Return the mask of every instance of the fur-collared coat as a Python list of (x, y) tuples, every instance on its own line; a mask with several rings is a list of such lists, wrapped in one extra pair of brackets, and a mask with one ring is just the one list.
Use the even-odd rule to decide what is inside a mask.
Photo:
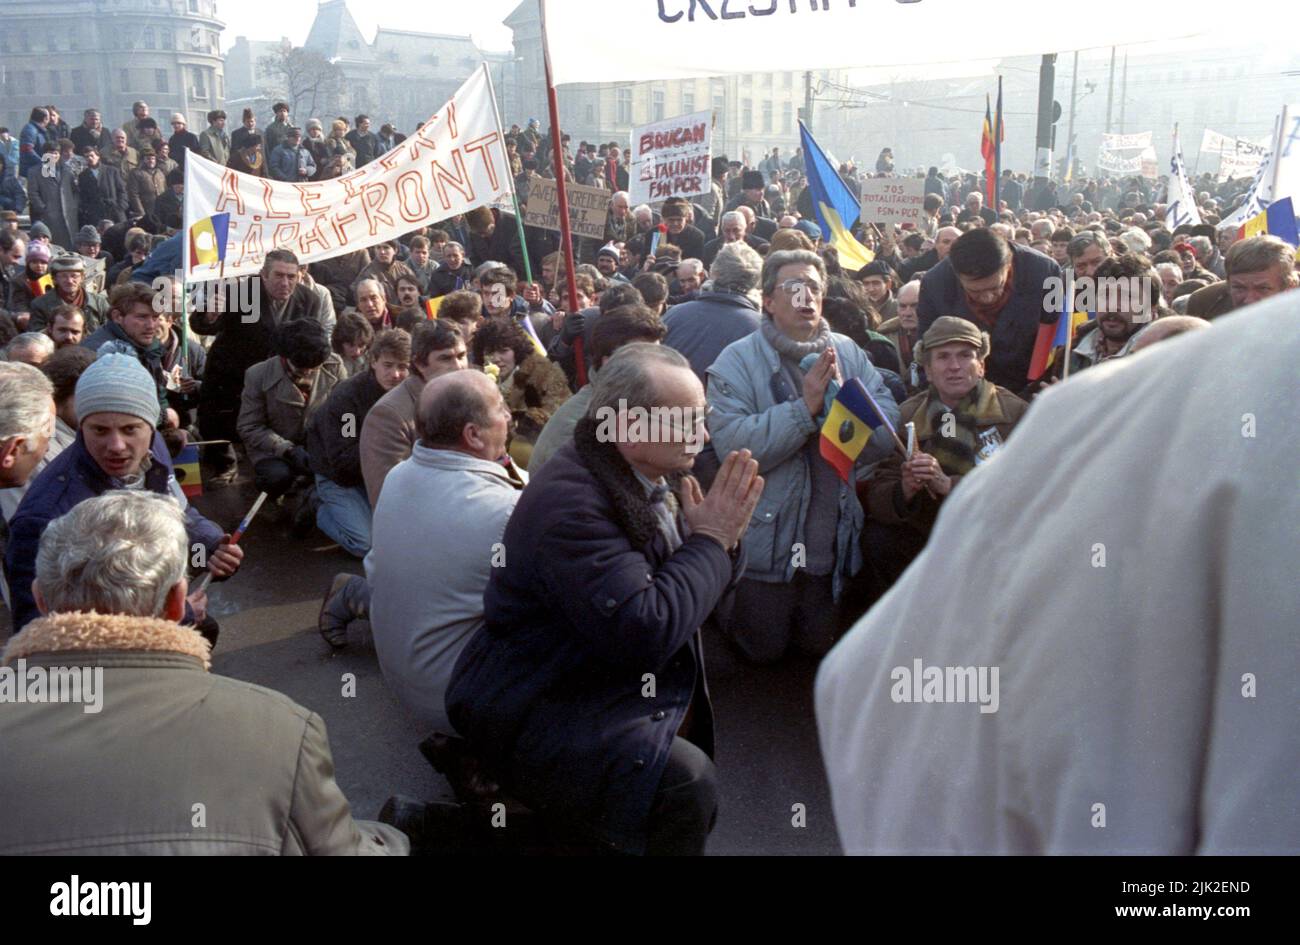
[(6, 706), (0, 717), (0, 749), (8, 759), (40, 758), (40, 763), (0, 765), (0, 853), (79, 855), (401, 855), (410, 851), (406, 836), (388, 825), (355, 821), (336, 781), (325, 725), (320, 717), (274, 690), (210, 673), (210, 645), (197, 631), (160, 618), (63, 612), (35, 620), (7, 644), (3, 664), (17, 671), (20, 658), (29, 674), (36, 669), (102, 673), (97, 695), (101, 710), (87, 712), (93, 701), (67, 702), (27, 702)]

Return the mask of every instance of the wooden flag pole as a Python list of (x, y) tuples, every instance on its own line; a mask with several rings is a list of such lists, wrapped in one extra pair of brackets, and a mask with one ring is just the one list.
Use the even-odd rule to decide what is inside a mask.
[[(547, 0), (539, 0), (541, 30), (553, 155), (553, 169), (555, 174), (562, 248), (564, 253), (569, 313), (579, 312), (575, 274), (576, 268), (572, 242), (570, 220), (565, 180), (557, 95), (554, 83), (547, 39), (546, 14)], [(579, 387), (585, 386), (587, 382), (583, 337), (579, 335), (573, 342), (576, 374)]]

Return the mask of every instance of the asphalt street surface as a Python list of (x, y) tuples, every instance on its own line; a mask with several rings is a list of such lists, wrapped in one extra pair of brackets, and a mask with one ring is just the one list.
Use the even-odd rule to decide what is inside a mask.
[[(209, 612), (220, 622), (220, 636), (213, 658), (213, 671), (275, 689), (320, 714), (326, 722), (338, 780), (357, 817), (374, 819), (388, 795), (401, 793), (427, 799), (452, 799), (451, 789), (416, 749), (429, 732), (407, 715), (384, 682), (365, 622), (351, 624), (348, 648), (334, 653), (315, 629), (322, 596), (336, 572), (363, 573), (362, 565), (315, 529), (305, 540), (290, 537), (292, 503), (280, 511), (267, 504), (242, 538), (246, 561), (237, 576), (209, 588)], [(718, 822), (707, 849), (710, 854), (839, 854), (839, 850), (813, 717), (812, 690), (817, 661), (797, 657), (775, 667), (755, 667), (742, 662), (722, 639), (709, 633), (704, 642), (708, 675), (716, 718), (718, 766), (721, 798)], [(256, 496), (246, 465), (237, 484), (207, 491), (194, 502), (204, 514), (231, 531), (251, 506)]]

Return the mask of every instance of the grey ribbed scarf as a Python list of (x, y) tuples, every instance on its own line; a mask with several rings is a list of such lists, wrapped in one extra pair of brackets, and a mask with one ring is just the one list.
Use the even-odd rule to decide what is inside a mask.
[(820, 354), (831, 341), (831, 332), (827, 321), (823, 317), (818, 324), (817, 333), (811, 341), (799, 342), (782, 333), (775, 325), (770, 315), (765, 312), (759, 327), (764, 339), (782, 356), (797, 365), (809, 354)]

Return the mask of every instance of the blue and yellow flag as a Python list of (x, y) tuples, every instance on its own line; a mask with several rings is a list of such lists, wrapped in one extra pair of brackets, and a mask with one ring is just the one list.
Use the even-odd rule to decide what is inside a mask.
[(854, 463), (877, 429), (884, 428), (893, 436), (892, 425), (858, 378), (850, 378), (843, 384), (833, 400), (822, 428), (819, 447), (821, 455), (833, 466), (844, 481), (849, 482)]
[(189, 236), (190, 268), (193, 269), (201, 265), (214, 265), (223, 261), (226, 253), (230, 213), (220, 213), (205, 218), (196, 222), (191, 226)]
[(861, 215), (859, 200), (841, 178), (827, 156), (801, 121), (800, 128), (808, 190), (817, 220), (825, 236), (826, 242), (837, 250), (841, 266), (847, 271), (856, 271), (872, 261), (875, 255), (849, 232)]

